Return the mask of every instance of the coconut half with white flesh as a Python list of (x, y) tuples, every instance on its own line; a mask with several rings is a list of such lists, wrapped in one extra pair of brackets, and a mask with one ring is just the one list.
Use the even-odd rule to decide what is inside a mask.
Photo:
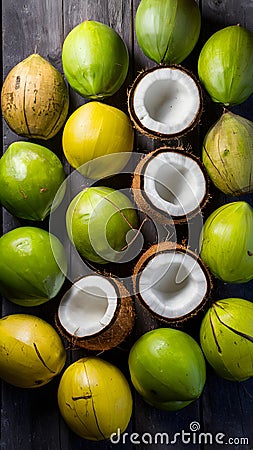
[(169, 223), (178, 223), (185, 222), (200, 213), (208, 199), (208, 178), (204, 167), (201, 161), (196, 157), (190, 153), (185, 153), (183, 148), (175, 148), (163, 147), (148, 154), (140, 161), (135, 170), (132, 185), (132, 189), (135, 201), (139, 209), (146, 211), (153, 219), (162, 224)]
[(117, 346), (124, 341), (131, 332), (133, 327), (135, 318), (134, 305), (133, 301), (129, 293), (122, 283), (113, 278), (93, 274), (84, 277), (77, 281), (65, 294), (60, 302), (56, 319), (56, 325), (62, 335), (74, 345), (89, 350), (99, 351), (108, 350)]
[(170, 242), (164, 242), (153, 246), (143, 254), (137, 263), (134, 269), (133, 281), (135, 294), (141, 303), (149, 312), (160, 320), (170, 323), (180, 323), (196, 315), (206, 305), (212, 286), (211, 276), (201, 259), (193, 252), (186, 248), (178, 244)]
[(203, 107), (202, 92), (200, 85), (196, 77), (188, 70), (178, 65), (173, 65), (169, 66), (164, 65), (149, 69), (140, 73), (135, 80), (129, 92), (128, 99), (128, 107), (130, 116), (136, 128), (142, 133), (154, 138), (166, 139), (177, 138), (191, 131), (199, 122)]

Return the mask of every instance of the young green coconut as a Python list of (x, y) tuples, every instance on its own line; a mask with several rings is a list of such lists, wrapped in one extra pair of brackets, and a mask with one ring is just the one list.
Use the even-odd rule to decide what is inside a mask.
[(159, 244), (151, 246), (140, 258), (136, 264), (134, 269), (133, 280), (134, 293), (143, 306), (153, 315), (163, 321), (176, 324), (181, 323), (197, 314), (200, 310), (204, 308), (208, 299), (212, 286), (210, 275), (202, 260), (194, 253), (188, 249), (182, 246), (172, 242), (163, 242)]
[(179, 64), (189, 55), (197, 43), (199, 36), (201, 24), (201, 15), (198, 5), (195, 0), (141, 0), (136, 13), (135, 24), (137, 40), (141, 48), (145, 55), (158, 64)]
[(62, 50), (62, 60), (64, 73), (71, 87), (82, 96), (86, 98), (99, 99), (110, 96), (117, 92), (124, 82), (127, 75), (129, 63), (129, 57), (126, 45), (117, 32), (105, 24), (96, 21), (86, 20), (72, 29), (65, 39)]
[(198, 81), (190, 71), (178, 65), (165, 66), (157, 66), (140, 73), (135, 80), (129, 92), (128, 99), (128, 108), (130, 116), (137, 130), (150, 137), (164, 139), (170, 139), (179, 137), (191, 131), (199, 122), (202, 112), (202, 93), (200, 85)]
[(201, 347), (208, 361), (218, 375), (226, 379), (233, 381), (243, 381), (253, 376), (253, 306), (252, 302), (238, 298), (228, 298), (223, 300), (215, 301), (207, 312), (201, 324), (200, 335)]
[[(1, 182), (0, 201), (3, 206), (14, 215), (24, 219), (38, 221), (43, 221), (50, 211), (57, 192), (65, 179), (65, 174), (62, 163), (54, 153), (45, 147), (30, 142), (22, 141), (18, 141), (11, 144), (0, 160), (0, 176)], [(61, 195), (58, 195), (58, 202), (54, 202), (54, 209), (60, 204)], [(62, 187), (62, 196), (65, 190)]]
[(253, 209), (247, 202), (241, 201), (224, 204), (217, 209), (209, 216), (204, 224), (200, 240), (200, 253), (201, 257), (215, 277), (229, 283), (245, 283), (253, 279)]
[(141, 336), (134, 344), (130, 352), (128, 363), (132, 382), (135, 388), (147, 403), (159, 409), (173, 411), (179, 410), (187, 406), (198, 398), (201, 394), (205, 384), (206, 376), (206, 369), (204, 356), (197, 342), (189, 335), (182, 331), (170, 328), (159, 328), (148, 332)]
[(134, 312), (134, 304), (128, 291), (117, 279), (93, 274), (82, 278), (72, 285), (63, 297), (59, 305), (58, 312), (56, 319), (56, 324), (61, 334), (75, 345), (89, 350), (98, 351), (105, 351), (117, 346), (123, 342), (131, 332), (134, 324), (135, 315)]
[(3, 235), (0, 239), (0, 291), (2, 295), (14, 303), (23, 306), (36, 306), (46, 302), (56, 296), (60, 290), (65, 280), (65, 275), (67, 271), (67, 260), (64, 247), (58, 238), (45, 230), (35, 227), (30, 227), (29, 226), (16, 228)]
[(211, 36), (205, 44), (201, 51), (198, 62), (198, 72), (200, 80), (209, 94), (213, 101), (226, 105), (236, 105), (242, 103), (250, 96), (253, 91), (253, 33), (241, 26), (237, 25), (232, 25), (218, 31)]
[(67, 210), (66, 217), (67, 232), (71, 241), (72, 241), (80, 255), (90, 261), (102, 264), (113, 262), (128, 261), (128, 250), (131, 250), (131, 243), (136, 244), (134, 237), (137, 236), (138, 218), (133, 205), (129, 198), (121, 192), (107, 187), (98, 186), (86, 188), (74, 197)]
[(252, 192), (253, 188), (253, 122), (233, 113), (230, 111), (225, 110), (220, 118), (209, 130), (204, 139), (202, 156), (204, 164), (211, 179), (217, 188), (226, 194), (234, 196)]
[(185, 222), (199, 213), (200, 213), (208, 198), (207, 185), (207, 176), (201, 161), (190, 153), (184, 153), (182, 148), (176, 148), (162, 147), (148, 154), (140, 161), (135, 170), (132, 185), (132, 189), (136, 203), (141, 210), (145, 211), (159, 223), (178, 223)]

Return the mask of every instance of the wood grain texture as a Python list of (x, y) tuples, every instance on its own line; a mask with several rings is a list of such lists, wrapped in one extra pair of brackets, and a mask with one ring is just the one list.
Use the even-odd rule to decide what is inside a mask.
[[(169, 439), (173, 439), (174, 434), (183, 430), (188, 434), (192, 422), (199, 423), (201, 432), (224, 433), (226, 437), (247, 437), (250, 444), (231, 448), (253, 449), (252, 407), (253, 385), (252, 380), (240, 384), (221, 380), (208, 368), (206, 387), (201, 398), (186, 408), (175, 413), (156, 410), (145, 403), (133, 389), (134, 409), (132, 420), (126, 432), (125, 443), (95, 442), (85, 441), (71, 432), (60, 416), (57, 404), (57, 390), (59, 378), (38, 390), (24, 390), (15, 388), (5, 383), (1, 383), (1, 432), (0, 449), (5, 450), (123, 450), (145, 449), (162, 450), (168, 447), (164, 444), (141, 442), (142, 433), (168, 433)], [(127, 111), (127, 91), (139, 71), (154, 66), (153, 62), (148, 60), (139, 47), (134, 30), (134, 19), (139, 0), (2, 0), (3, 24), (3, 78), (11, 68), (35, 50), (62, 71), (61, 50), (64, 39), (71, 29), (84, 20), (98, 20), (114, 28), (126, 42), (130, 57), (130, 66), (127, 78), (121, 89), (113, 97), (106, 99), (107, 103)], [(202, 12), (202, 28), (199, 42), (193, 52), (182, 64), (197, 74), (197, 61), (202, 45), (214, 31), (231, 24), (240, 23), (253, 31), (253, 2), (249, 0), (199, 0), (199, 4)], [(138, 316), (133, 336), (119, 348), (99, 355), (121, 368), (129, 381), (127, 358), (132, 344), (143, 332), (165, 325), (151, 317), (141, 306), (137, 305)], [(221, 113), (221, 106), (213, 104), (207, 95), (205, 101), (205, 109), (200, 125), (180, 142), (186, 147), (190, 145), (194, 153), (200, 156), (204, 135)], [(242, 285), (230, 285), (215, 280), (214, 299), (235, 296), (252, 300), (253, 282)], [(171, 146), (178, 145), (178, 141), (161, 142), (144, 137), (140, 133), (136, 133), (135, 144), (135, 152), (145, 153), (165, 144)], [(56, 299), (40, 307), (28, 309), (30, 313), (40, 316), (52, 323), (58, 302), (65, 288)], [(211, 191), (212, 199), (205, 209), (204, 219), (219, 205), (234, 200), (222, 194), (212, 187)], [(7, 211), (3, 210), (2, 219), (4, 233), (15, 227), (24, 225), (27, 223), (12, 217)], [(65, 166), (66, 173), (70, 173), (71, 169), (62, 155), (61, 132), (57, 137), (44, 144), (61, 156)], [(253, 120), (253, 101), (252, 97), (243, 104), (233, 108), (234, 112)], [(12, 141), (20, 139), (3, 122), (3, 151)], [(15, 306), (3, 299), (2, 308), (2, 315), (25, 311), (22, 307)], [(186, 325), (184, 329), (198, 340), (200, 318)], [(71, 112), (86, 101), (70, 88)], [(216, 449), (224, 447), (192, 442), (186, 448), (193, 449)], [(68, 364), (84, 355), (84, 351), (72, 349), (68, 351)], [(177, 240), (187, 238), (188, 228), (180, 225), (177, 229)], [(140, 445), (131, 444), (130, 432), (139, 433)], [(131, 180), (123, 178), (111, 181), (112, 186), (119, 187)], [(178, 450), (186, 447), (179, 438), (173, 446)], [(252, 195), (242, 197), (253, 205)], [(47, 230), (48, 220), (42, 226)]]

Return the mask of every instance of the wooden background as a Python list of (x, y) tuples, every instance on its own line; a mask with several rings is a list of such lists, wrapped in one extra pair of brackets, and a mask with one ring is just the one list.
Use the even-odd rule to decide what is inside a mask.
[[(61, 49), (64, 38), (73, 27), (86, 19), (98, 20), (111, 26), (122, 36), (128, 47), (130, 55), (130, 65), (128, 77), (122, 89), (106, 102), (126, 111), (126, 91), (139, 70), (154, 65), (143, 54), (137, 44), (134, 31), (134, 16), (140, 0), (2, 0), (3, 58), (3, 79), (12, 67), (32, 53), (35, 49), (61, 71)], [(172, 437), (174, 433), (183, 430), (189, 432), (191, 422), (195, 421), (200, 424), (200, 431), (214, 433), (221, 432), (225, 434), (224, 443), (230, 437), (245, 437), (249, 439), (249, 445), (230, 445), (230, 448), (243, 449), (253, 449), (253, 380), (239, 384), (219, 379), (209, 367), (206, 386), (200, 399), (181, 411), (177, 412), (162, 412), (149, 407), (133, 390), (134, 402), (134, 412), (127, 432), (146, 433), (167, 432)], [(1, 435), (0, 446), (2, 450), (73, 450), (127, 448), (135, 448), (130, 443), (114, 445), (109, 442), (94, 443), (80, 439), (69, 430), (59, 415), (56, 397), (58, 379), (37, 390), (24, 390), (2, 383), (1, 394)], [(239, 23), (253, 31), (253, 0), (200, 0), (199, 4), (202, 12), (202, 29), (198, 47), (182, 64), (196, 72), (197, 56), (203, 44), (212, 33), (225, 26)], [(103, 354), (104, 358), (115, 363), (128, 377), (127, 360), (128, 351), (135, 338), (152, 327), (162, 325), (147, 317), (140, 310), (134, 336), (120, 348)], [(213, 103), (206, 97), (205, 110), (200, 126), (183, 140), (184, 144), (190, 143), (195, 154), (199, 154), (204, 135), (221, 113), (221, 107)], [(215, 282), (214, 298), (237, 296), (252, 300), (253, 284), (237, 285), (226, 285), (220, 282)], [(49, 303), (29, 310), (30, 313), (37, 315), (51, 322), (64, 286), (60, 295)], [(222, 203), (234, 200), (211, 188), (212, 199), (205, 211), (205, 217)], [(137, 134), (135, 151), (147, 152), (161, 144)], [(2, 216), (2, 232), (4, 233), (17, 226), (24, 225), (25, 221), (18, 221), (3, 209)], [(253, 121), (253, 97), (232, 110)], [(3, 122), (2, 127), (3, 152), (7, 149), (8, 145), (19, 138), (8, 129), (7, 125)], [(45, 144), (62, 157), (67, 174), (71, 171), (62, 156), (61, 136), (58, 136)], [(2, 315), (18, 312), (27, 312), (24, 308), (15, 306), (4, 299), (2, 305)], [(85, 101), (71, 90), (71, 112)], [(190, 323), (186, 330), (198, 339), (199, 320)], [(77, 359), (84, 353), (76, 350), (68, 350), (68, 363)], [(187, 448), (216, 449), (224, 447), (219, 445), (203, 445), (188, 444)], [(141, 444), (135, 447), (144, 448), (163, 449), (165, 445), (155, 445)], [(187, 230), (181, 228), (178, 235), (183, 237)], [(253, 204), (251, 195), (242, 198)], [(178, 442), (174, 447), (180, 449), (186, 447)], [(47, 228), (47, 220), (43, 226)]]

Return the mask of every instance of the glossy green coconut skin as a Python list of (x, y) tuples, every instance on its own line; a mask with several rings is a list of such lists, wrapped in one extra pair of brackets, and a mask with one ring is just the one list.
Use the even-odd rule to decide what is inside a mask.
[(245, 28), (238, 26), (230, 26), (218, 31), (211, 36), (202, 49), (199, 57), (198, 66), (198, 71), (199, 77), (202, 83), (214, 102), (218, 102), (227, 105), (234, 105), (242, 103), (250, 96), (253, 91), (253, 34)]
[(0, 178), (1, 182), (0, 197), (0, 201), (4, 207), (17, 217), (29, 220), (42, 221), (50, 212), (54, 198), (65, 177), (64, 169), (58, 157), (48, 149), (42, 146), (32, 143), (23, 141), (19, 141), (11, 144), (0, 160)]
[(220, 300), (214, 303), (206, 314), (202, 322), (200, 332), (201, 347), (208, 361), (218, 375), (226, 379), (233, 381), (243, 381), (253, 376), (253, 303), (239, 298), (227, 298), (229, 299)]
[(235, 195), (239, 195), (252, 192), (253, 188), (253, 122), (233, 113), (229, 111), (225, 111), (220, 118), (210, 129), (204, 139), (202, 154), (202, 159), (209, 175), (216, 187), (226, 194)]
[(177, 410), (185, 407), (200, 396), (204, 386), (206, 377), (205, 361), (201, 349), (195, 340), (190, 336), (184, 332), (169, 328), (160, 328), (149, 332), (140, 337), (131, 349), (129, 357), (129, 368), (132, 382), (137, 391), (144, 399), (148, 403), (160, 409), (169, 410)]
[(113, 189), (105, 187), (91, 187), (80, 192), (71, 202), (67, 211), (66, 220), (68, 234), (78, 251), (82, 256), (90, 261), (103, 264), (109, 261), (120, 261), (122, 249), (126, 246), (126, 236), (131, 228), (129, 224), (136, 229), (138, 225), (138, 220), (137, 215), (130, 200), (122, 193)]
[(113, 95), (120, 88), (124, 81), (128, 72), (129, 58), (127, 47), (119, 35), (111, 27), (99, 22), (86, 20), (74, 28), (67, 36), (64, 42), (62, 52), (62, 57), (63, 69), (68, 82), (72, 88), (82, 96), (87, 98), (96, 99), (102, 98)]
[(225, 282), (234, 283), (244, 283), (253, 279), (253, 211), (250, 205), (243, 201), (226, 204), (214, 211), (207, 219), (203, 227), (200, 242), (200, 252), (201, 258), (215, 276)]
[(56, 296), (64, 282), (65, 276), (56, 262), (54, 254), (57, 260), (61, 262), (61, 266), (66, 273), (66, 258), (63, 246), (56, 237), (44, 230), (34, 227), (19, 227), (8, 232), (0, 238), (0, 292), (11, 301), (22, 306), (35, 306), (43, 303)]
[(194, 0), (141, 0), (136, 15), (135, 23), (137, 40), (142, 50), (146, 56), (157, 63), (172, 64), (177, 64), (183, 61), (191, 52), (198, 41), (201, 24), (201, 17), (198, 5)]

